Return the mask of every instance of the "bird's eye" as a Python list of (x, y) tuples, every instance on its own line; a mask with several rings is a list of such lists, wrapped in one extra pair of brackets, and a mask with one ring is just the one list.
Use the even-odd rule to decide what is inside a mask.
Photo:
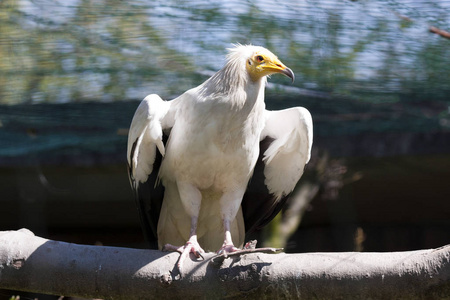
[(263, 56), (259, 55), (256, 57), (256, 60), (259, 62), (265, 61), (264, 60)]

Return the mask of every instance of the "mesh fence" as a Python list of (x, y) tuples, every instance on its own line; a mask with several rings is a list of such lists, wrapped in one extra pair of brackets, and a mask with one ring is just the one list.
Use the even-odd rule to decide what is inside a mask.
[(214, 71), (222, 66), (226, 49), (234, 43), (265, 45), (296, 73), (296, 82), (288, 88), (283, 88), (288, 82), (281, 77), (274, 76), (271, 81), (278, 94), (305, 95), (316, 97), (339, 97), (370, 103), (437, 102), (442, 113), (446, 112), (450, 90), (449, 80), (450, 68), (450, 40), (442, 35), (430, 33), (431, 26), (444, 31), (450, 29), (450, 1), (339, 1), (335, 0), (317, 1), (170, 1), (114, 1), (74, 0), (68, 1), (46, 0), (7, 0), (0, 3), (0, 104), (37, 103), (59, 103), (81, 101), (117, 101), (142, 98), (149, 93), (157, 93), (166, 98), (174, 97), (204, 80)]

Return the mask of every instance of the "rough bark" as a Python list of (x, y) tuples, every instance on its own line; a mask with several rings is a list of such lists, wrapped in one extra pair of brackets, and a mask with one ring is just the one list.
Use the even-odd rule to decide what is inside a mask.
[(387, 253), (360, 253), (356, 252), (342, 253), (267, 254), (258, 253), (247, 254), (240, 257), (225, 259), (221, 265), (210, 263), (215, 254), (206, 254), (203, 261), (188, 260), (184, 268), (185, 272), (181, 278), (176, 272), (175, 264), (178, 258), (178, 253), (163, 253), (159, 251), (112, 247), (80, 245), (44, 239), (33, 235), (29, 230), (0, 232), (0, 288), (88, 298), (119, 299), (216, 299), (224, 298), (259, 299), (450, 299), (450, 246), (428, 250)]

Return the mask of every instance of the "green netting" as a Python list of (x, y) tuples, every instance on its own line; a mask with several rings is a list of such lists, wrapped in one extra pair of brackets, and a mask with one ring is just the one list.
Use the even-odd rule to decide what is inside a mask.
[[(315, 146), (328, 148), (335, 155), (386, 155), (410, 153), (448, 153), (448, 136), (450, 125), (450, 39), (429, 31), (431, 26), (450, 31), (450, 1), (340, 1), (336, 0), (302, 1), (173, 1), (7, 0), (0, 3), (0, 164), (15, 164), (37, 156), (44, 161), (100, 160), (109, 155), (112, 161), (124, 160), (127, 128), (138, 102), (124, 100), (140, 100), (152, 92), (168, 100), (201, 83), (223, 65), (226, 49), (234, 43), (265, 45), (296, 73), (295, 84), (281, 76), (271, 76), (266, 92), (266, 102), (269, 110), (302, 105), (311, 111), (314, 121)], [(124, 135), (116, 134), (123, 128)], [(402, 133), (405, 140), (397, 139)]]

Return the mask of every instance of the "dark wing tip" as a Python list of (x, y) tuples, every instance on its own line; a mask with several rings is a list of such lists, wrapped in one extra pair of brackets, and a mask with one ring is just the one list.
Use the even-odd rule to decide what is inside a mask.
[(254, 171), (253, 175), (249, 183), (246, 193), (245, 193), (241, 204), (243, 212), (246, 234), (248, 235), (256, 231), (261, 229), (265, 226), (277, 215), (284, 205), (289, 197), (289, 195), (279, 198), (270, 193), (265, 183), (265, 179), (264, 172), (265, 164), (263, 160), (264, 153), (274, 140), (272, 137), (267, 137), (260, 142), (260, 152)]

